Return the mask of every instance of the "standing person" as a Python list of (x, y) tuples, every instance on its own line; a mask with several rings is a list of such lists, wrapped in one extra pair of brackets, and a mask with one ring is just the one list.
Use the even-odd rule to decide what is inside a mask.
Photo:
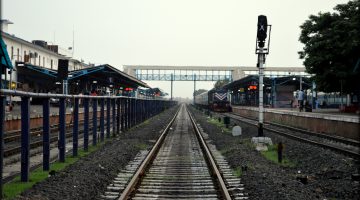
[(277, 148), (278, 158), (278, 162), (281, 163), (282, 163), (283, 153), (284, 146), (281, 141), (280, 143), (279, 141)]
[(304, 93), (301, 89), (298, 93), (298, 97), (299, 111), (301, 112), (303, 109), (304, 95)]

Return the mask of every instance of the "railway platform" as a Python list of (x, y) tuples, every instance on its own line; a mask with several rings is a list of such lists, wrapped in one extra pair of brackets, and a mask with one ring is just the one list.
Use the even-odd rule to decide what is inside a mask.
[[(342, 113), (335, 109), (314, 109), (313, 112), (301, 112), (297, 109), (285, 108), (264, 108), (264, 118), (265, 122), (271, 122), (280, 124), (287, 125), (310, 131), (338, 136), (356, 140), (360, 140), (359, 130), (360, 126), (360, 118), (358, 115), (349, 113)], [(258, 118), (258, 107), (238, 106), (233, 106), (233, 112), (242, 116), (252, 118)]]

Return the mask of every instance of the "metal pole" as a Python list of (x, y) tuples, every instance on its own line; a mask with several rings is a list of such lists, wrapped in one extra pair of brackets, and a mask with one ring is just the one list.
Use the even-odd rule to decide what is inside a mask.
[(100, 141), (103, 142), (104, 140), (104, 134), (105, 126), (104, 128), (105, 115), (104, 106), (105, 102), (103, 101), (105, 101), (103, 98), (100, 100), (101, 104), (100, 121)]
[(92, 142), (93, 146), (96, 146), (97, 142), (97, 99), (93, 99), (93, 140)]
[(111, 121), (110, 118), (111, 108), (110, 110), (111, 106), (111, 100), (109, 97), (107, 100), (107, 118), (106, 122), (107, 120), (106, 125), (107, 125), (106, 129), (107, 127), (106, 132), (106, 138), (110, 138), (110, 125)]
[[(4, 140), (5, 122), (5, 108), (6, 96), (4, 96), (0, 95), (0, 136), (0, 199), (2, 199), (3, 193), (3, 160), (4, 144)], [(3, 71), (3, 67), (0, 63), (0, 89), (3, 89), (2, 77)]]
[(194, 86), (193, 99), (193, 103), (195, 106), (195, 98), (196, 84), (196, 74), (194, 74)]
[(73, 118), (74, 116), (73, 129), (73, 155), (75, 158), (78, 154), (78, 136), (79, 132), (78, 130), (79, 112), (79, 99), (77, 98), (75, 98), (74, 107)]
[(171, 100), (173, 100), (173, 73), (171, 73)]
[[(13, 69), (11, 67), (10, 72), (10, 79), (9, 88), (12, 89), (12, 73)], [(12, 97), (10, 94), (9, 99), (9, 107), (12, 107)]]
[(43, 101), (43, 169), (44, 171), (48, 171), (50, 168), (50, 132), (49, 113), (50, 108), (49, 110), (50, 105), (49, 102), (49, 98), (45, 98)]
[(115, 133), (116, 127), (116, 99), (112, 99), (112, 126), (113, 124), (112, 133), (113, 137), (115, 137), (116, 131)]
[(83, 147), (85, 151), (88, 151), (89, 132), (89, 101), (91, 101), (87, 98), (85, 98), (84, 100), (83, 98), (84, 104), (84, 136), (83, 134), (84, 139), (84, 143)]
[(62, 93), (64, 94), (68, 94), (68, 81), (69, 80), (65, 79), (63, 81), (63, 89)]
[(58, 145), (59, 151), (59, 161), (61, 162), (65, 162), (66, 142), (66, 102), (65, 104), (66, 99), (64, 98), (60, 98), (59, 115), (59, 147)]
[(123, 104), (123, 99), (116, 99), (117, 104), (116, 125), (116, 134), (120, 134), (120, 124), (121, 126), (121, 130), (123, 133), (124, 129), (124, 122), (123, 109), (124, 111)]
[(259, 50), (258, 58), (259, 62), (259, 116), (258, 133), (258, 137), (263, 137), (263, 114), (264, 110), (263, 105), (263, 74), (264, 66), (263, 68), (264, 60), (264, 56), (263, 49), (262, 46)]
[(21, 182), (28, 182), (29, 180), (30, 156), (30, 108), (29, 110), (30, 104), (30, 98), (28, 97), (22, 97), (21, 100)]

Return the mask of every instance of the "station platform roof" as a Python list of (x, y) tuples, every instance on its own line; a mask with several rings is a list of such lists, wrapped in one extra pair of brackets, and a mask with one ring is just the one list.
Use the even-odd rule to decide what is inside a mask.
[(13, 68), (12, 64), (7, 51), (6, 48), (6, 46), (2, 38), (1, 33), (0, 36), (0, 57), (1, 63), (0, 61), (1, 67), (2, 68), (9, 68), (9, 69)]
[(136, 88), (140, 86), (143, 87), (150, 88), (147, 84), (121, 71), (110, 65), (106, 64), (102, 65), (101, 65), (88, 68), (69, 72), (68, 78), (69, 82), (78, 80), (97, 81), (97, 84), (100, 85), (107, 86), (111, 84), (115, 87), (127, 87)]
[[(84, 69), (71, 71), (68, 74), (68, 81), (71, 82), (77, 82), (77, 81), (93, 83), (96, 82), (97, 85), (107, 87), (111, 85), (114, 87), (127, 87), (136, 88), (140, 86), (143, 87), (150, 88), (147, 84), (107, 64), (105, 64)], [(58, 76), (58, 71), (37, 66), (26, 63), (17, 66), (19, 73), (20, 81), (25, 82), (32, 81), (41, 84), (49, 84), (54, 85), (55, 81), (59, 81)]]
[[(242, 87), (250, 85), (257, 85), (259, 80), (259, 77), (256, 75), (250, 75), (240, 79), (239, 79), (235, 81), (229, 83), (223, 86), (224, 89), (231, 90), (237, 90)], [(265, 85), (271, 85), (270, 79), (266, 77), (264, 77), (263, 80)]]
[[(274, 84), (279, 85), (293, 85), (298, 86), (300, 83), (300, 77), (298, 76), (286, 76), (282, 77), (263, 77), (263, 79), (265, 86), (270, 86)], [(237, 90), (242, 87), (244, 87), (250, 85), (257, 85), (259, 80), (259, 76), (257, 75), (250, 75), (241, 79), (234, 81), (223, 86), (224, 89), (231, 90)], [(310, 79), (306, 77), (302, 77), (303, 89), (307, 89), (311, 87), (311, 81)]]

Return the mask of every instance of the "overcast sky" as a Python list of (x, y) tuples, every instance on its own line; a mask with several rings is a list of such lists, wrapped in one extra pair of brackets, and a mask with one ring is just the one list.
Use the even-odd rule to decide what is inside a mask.
[[(300, 33), (300, 25), (312, 14), (330, 11), (338, 4), (349, 2), (347, 0), (222, 0), (57, 0), (2, 0), (2, 17), (15, 23), (9, 27), (9, 32), (27, 40), (44, 40), (53, 42), (65, 48), (72, 46), (74, 29), (75, 35), (74, 58), (101, 65), (106, 63), (122, 69), (122, 65), (180, 65), (223, 66), (256, 66), (256, 56), (254, 52), (256, 32), (257, 16), (261, 14), (268, 16), (268, 24), (272, 24), (271, 43), (270, 53), (267, 58), (266, 67), (293, 67), (304, 66), (296, 53), (302, 49), (302, 45), (298, 40)], [(174, 96), (192, 97), (193, 83), (189, 82), (174, 82)], [(148, 82), (151, 86), (155, 87), (159, 86), (170, 93), (170, 82)], [(210, 89), (213, 83), (198, 83), (197, 88)]]

